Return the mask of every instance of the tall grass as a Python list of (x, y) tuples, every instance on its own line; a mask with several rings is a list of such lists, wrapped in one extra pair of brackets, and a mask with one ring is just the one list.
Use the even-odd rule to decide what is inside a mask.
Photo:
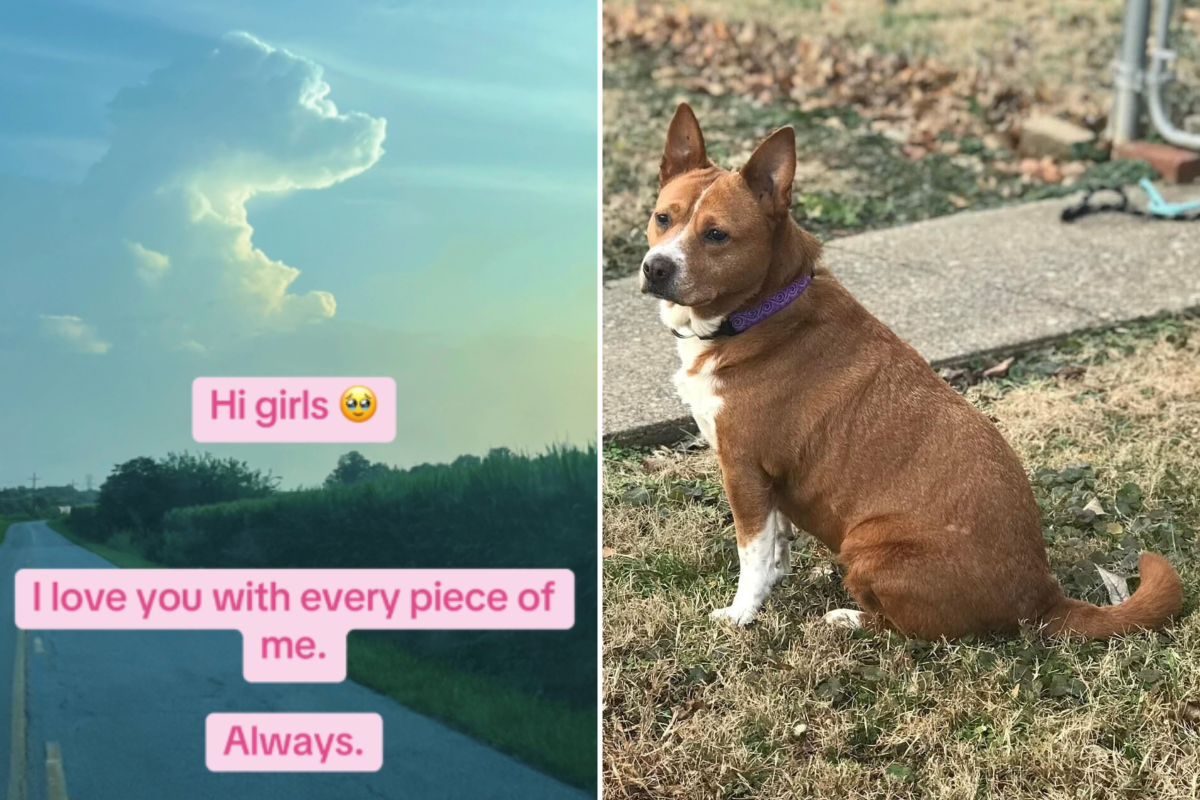
[(449, 465), (422, 466), (358, 485), (282, 493), (266, 498), (173, 510), (165, 517), (161, 545), (162, 560), (171, 567), (277, 568), (570, 568), (576, 573), (576, 625), (569, 631), (394, 631), (375, 633), (416, 654), (437, 658), (474, 673), (497, 678), (523, 692), (582, 708), (594, 708), (596, 697), (596, 566), (596, 509), (597, 457), (594, 449), (555, 448), (537, 456), (523, 456), (499, 448), (484, 458), (464, 457)]

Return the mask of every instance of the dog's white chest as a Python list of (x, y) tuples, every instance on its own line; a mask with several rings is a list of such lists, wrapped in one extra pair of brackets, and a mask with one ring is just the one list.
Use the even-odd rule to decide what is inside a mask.
[(682, 365), (673, 378), (679, 397), (690, 409), (702, 435), (715, 450), (717, 445), (716, 419), (723, 406), (723, 400), (719, 393), (720, 381), (714, 376), (715, 358), (704, 359), (701, 367), (693, 372), (693, 368), (701, 354), (711, 345), (707, 342), (692, 338), (678, 340), (677, 345)]

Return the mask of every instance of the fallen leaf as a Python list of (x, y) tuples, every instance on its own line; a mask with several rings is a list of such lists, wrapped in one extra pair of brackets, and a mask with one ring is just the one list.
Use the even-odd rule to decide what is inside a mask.
[(643, 459), (641, 466), (644, 473), (653, 473), (662, 471), (668, 468), (672, 464), (671, 459), (661, 456), (649, 456)]
[(984, 377), (989, 378), (1002, 377), (1006, 376), (1014, 361), (1014, 357), (1010, 357), (987, 369), (982, 373)]
[(1107, 570), (1097, 565), (1095, 568), (1098, 573), (1107, 592), (1111, 603), (1116, 606), (1128, 599), (1130, 595), (1128, 588), (1126, 579)]
[(615, 550), (610, 547), (603, 547), (602, 554), (603, 558), (607, 558), (611, 557), (615, 555)]
[(680, 452), (684, 452), (704, 449), (708, 447), (707, 441), (700, 435), (695, 435), (686, 439), (675, 445), (673, 449)]
[(1102, 506), (1097, 498), (1093, 498), (1084, 506), (1084, 510), (1092, 512), (1095, 516), (1105, 516), (1106, 514)]

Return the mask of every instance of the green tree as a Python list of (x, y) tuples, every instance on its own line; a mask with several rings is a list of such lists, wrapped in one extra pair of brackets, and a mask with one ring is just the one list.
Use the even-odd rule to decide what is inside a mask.
[(276, 490), (279, 479), (232, 458), (221, 459), (207, 453), (198, 454), (172, 453), (158, 460), (143, 456), (117, 465), (101, 487), (94, 524), (80, 533), (102, 540), (119, 531), (129, 531), (132, 539), (148, 557), (154, 557), (160, 548), (163, 517), (172, 509), (268, 496)]
[(345, 486), (377, 480), (394, 472), (393, 468), (381, 463), (373, 463), (357, 451), (351, 451), (339, 457), (335, 467), (324, 481), (324, 487), (329, 488), (340, 486)]

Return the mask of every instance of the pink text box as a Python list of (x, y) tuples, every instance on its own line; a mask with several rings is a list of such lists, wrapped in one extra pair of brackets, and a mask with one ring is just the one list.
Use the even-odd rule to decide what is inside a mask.
[(570, 629), (574, 623), (574, 573), (565, 569), (499, 570), (209, 570), (20, 569), (15, 576), (15, 622), (19, 628), (46, 630), (110, 629), (237, 629), (243, 633), (243, 669), (249, 682), (340, 682), (346, 678), (346, 635), (353, 629)]
[(380, 715), (371, 713), (212, 713), (206, 717), (206, 763), (209, 770), (216, 772), (376, 772), (383, 766), (383, 722)]
[[(206, 443), (334, 442), (339, 443), (392, 442), (396, 435), (396, 387), (394, 379), (386, 377), (199, 377), (192, 382), (192, 426), (195, 442)], [(375, 412), (365, 421), (351, 421), (342, 412), (340, 406), (343, 393), (353, 386), (365, 386), (375, 395)]]

